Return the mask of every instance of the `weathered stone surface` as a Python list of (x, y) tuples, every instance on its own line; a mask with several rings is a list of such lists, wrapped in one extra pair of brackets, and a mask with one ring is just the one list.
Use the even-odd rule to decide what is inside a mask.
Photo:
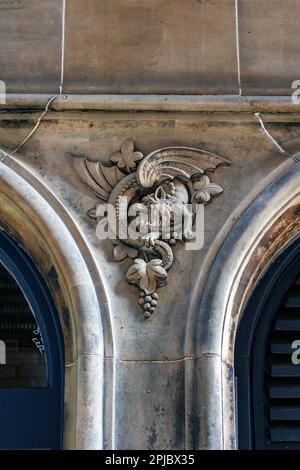
[(244, 0), (239, 0), (239, 21), (241, 76), (241, 87), (244, 95), (292, 95), (291, 82), (300, 78), (300, 71), (299, 62), (296, 57), (298, 56), (298, 46), (300, 38), (299, 25), (300, 3), (296, 0), (287, 0), (283, 2), (279, 0), (263, 1), (256, 0), (252, 1)]
[[(234, 0), (213, 1), (189, 0), (183, 3), (177, 0), (147, 2), (134, 0), (129, 2), (87, 0), (84, 4), (78, 0), (67, 1), (65, 25), (63, 29), (63, 2), (59, 0), (41, 3), (36, 0), (2, 0), (0, 7), (0, 36), (3, 46), (0, 52), (0, 79), (5, 81), (9, 93), (59, 93), (59, 86), (64, 75), (64, 91), (72, 93), (126, 93), (239, 94), (235, 5)], [(291, 81), (299, 79), (297, 42), (299, 38), (297, 18), (299, 7), (297, 0), (288, 0), (283, 3), (278, 0), (265, 2), (240, 0), (238, 11), (239, 48), (242, 92), (247, 95), (291, 95)], [(64, 32), (66, 42), (63, 54), (63, 42)]]
[[(165, 362), (158, 363), (152, 362), (145, 363), (132, 361), (128, 362), (120, 362), (116, 361), (115, 365), (118, 382), (116, 386), (114, 407), (116, 423), (115, 448), (120, 449), (183, 449), (185, 444), (184, 416), (185, 412), (184, 395), (184, 361), (171, 363)], [(141, 415), (138, 410), (143, 410)]]
[[(77, 371), (78, 373), (77, 379), (78, 383), (78, 393), (76, 399), (77, 408), (76, 431), (76, 442), (75, 446), (77, 449), (98, 450), (103, 447), (103, 425), (103, 395), (102, 381), (103, 373), (103, 362), (101, 356), (95, 355), (83, 355), (78, 357)], [(80, 411), (78, 417), (78, 409)]]
[(128, 1), (108, 0), (100, 2), (96, 0), (88, 0), (83, 3), (79, 0), (73, 0), (67, 3), (66, 20), (65, 79), (64, 92), (75, 93), (85, 89), (92, 93), (207, 93), (238, 93), (235, 37), (234, 0), (222, 0), (222, 9), (216, 1), (181, 0), (151, 0), (134, 0)]
[(61, 62), (62, 22), (62, 0), (51, 0), (51, 2), (42, 2), (38, 0), (3, 0), (0, 4), (0, 39), (1, 43), (0, 56), (0, 80), (5, 81), (7, 92), (12, 93), (22, 92), (26, 93), (59, 93)]
[[(187, 418), (186, 437), (187, 449), (201, 448), (205, 450), (218, 447), (222, 441), (223, 416), (222, 415), (222, 401), (220, 396), (222, 388), (222, 362), (221, 357), (211, 354), (196, 357), (192, 360), (186, 361), (186, 383), (190, 385), (186, 389), (186, 414)], [(205, 400), (198, 398), (205, 395)]]
[[(59, 0), (41, 3), (37, 0), (2, 0), (0, 7), (0, 40), (5, 45), (0, 52), (0, 80), (6, 81), (7, 91), (13, 93), (58, 93), (62, 77), (65, 92), (76, 93), (130, 93), (239, 94), (235, 6), (235, 0), (188, 0), (183, 3), (178, 0), (152, 1), (150, 6), (148, 1), (87, 0), (84, 4), (78, 0), (66, 3), (65, 24), (63, 13), (63, 2)], [(291, 81), (299, 79), (298, 54), (297, 45), (299, 38), (298, 24), (299, 4), (296, 0), (270, 0), (266, 2), (239, 0), (238, 5), (239, 50), (242, 93), (248, 95), (291, 95)], [(63, 51), (63, 37), (67, 42)]]

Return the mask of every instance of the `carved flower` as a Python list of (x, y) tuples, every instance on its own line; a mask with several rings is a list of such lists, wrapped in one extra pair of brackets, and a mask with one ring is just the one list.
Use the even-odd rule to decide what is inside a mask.
[(138, 252), (137, 250), (125, 244), (120, 242), (117, 240), (112, 240), (114, 245), (113, 251), (114, 257), (116, 261), (120, 261), (124, 260), (127, 256), (131, 258), (135, 258), (137, 256)]
[(207, 175), (202, 175), (200, 179), (193, 184), (193, 186), (196, 191), (194, 195), (194, 199), (199, 203), (207, 203), (212, 199), (210, 198), (218, 195), (223, 192), (223, 188), (219, 185), (215, 183), (212, 183)]
[(134, 144), (132, 140), (128, 139), (121, 144), (120, 152), (116, 152), (112, 154), (110, 158), (112, 162), (116, 163), (119, 169), (125, 169), (129, 172), (136, 170), (136, 162), (143, 158), (143, 154), (138, 151), (134, 151)]
[(157, 284), (157, 280), (167, 279), (167, 274), (166, 270), (162, 266), (162, 260), (158, 259), (154, 259), (146, 263), (143, 259), (137, 258), (132, 266), (127, 270), (126, 277), (128, 281), (138, 285), (146, 294), (151, 294), (156, 291)]

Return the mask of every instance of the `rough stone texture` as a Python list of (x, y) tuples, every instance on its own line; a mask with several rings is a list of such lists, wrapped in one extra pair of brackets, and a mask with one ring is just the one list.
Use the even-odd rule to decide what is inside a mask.
[[(104, 427), (98, 425), (104, 421), (102, 417), (103, 411), (102, 405), (103, 401), (101, 396), (103, 390), (102, 386), (103, 368), (101, 357), (92, 355), (79, 355), (77, 367), (77, 382), (79, 385), (78, 390), (80, 390), (77, 397), (77, 414), (79, 408), (82, 419), (78, 419), (78, 413), (76, 421), (76, 441), (75, 446), (77, 449), (92, 450), (98, 450), (102, 448), (102, 433), (99, 433), (99, 426), (102, 432)], [(89, 415), (89, 419), (85, 418)]]
[(283, 2), (279, 0), (262, 1), (258, 0), (239, 0), (239, 21), (240, 43), (241, 75), (241, 87), (244, 94), (255, 95), (291, 95), (291, 82), (300, 78), (300, 67), (297, 59), (300, 36), (298, 20), (300, 12), (300, 3), (296, 0), (287, 0)]
[(239, 84), (244, 95), (291, 95), (291, 82), (300, 78), (297, 43), (299, 42), (298, 19), (300, 6), (298, 0), (238, 1), (239, 50), (241, 83), (238, 83), (238, 69), (235, 6), (235, 0), (151, 0), (106, 0), (66, 1), (65, 21), (63, 14), (63, 0), (40, 1), (36, 0), (0, 0), (0, 38), (3, 45), (0, 52), (0, 80), (6, 81), (7, 91), (13, 93), (58, 93), (62, 77), (64, 93), (128, 93), (239, 94)]
[(51, 2), (42, 2), (38, 0), (0, 0), (0, 39), (1, 43), (0, 56), (0, 80), (6, 81), (6, 89), (8, 93), (15, 92), (34, 93), (45, 92), (59, 93), (61, 62), (62, 4), (61, 0), (51, 0)]
[[(234, 93), (238, 92), (235, 37), (234, 0), (221, 0), (222, 6), (216, 1), (180, 0), (127, 0), (123, 1), (115, 0), (88, 0), (83, 3), (79, 0), (73, 0), (67, 4), (66, 19), (65, 82), (64, 92), (75, 93), (85, 88), (94, 93), (183, 93)], [(79, 43), (84, 47), (77, 47)]]
[(115, 372), (118, 378), (114, 399), (115, 414), (119, 417), (113, 444), (116, 448), (135, 449), (185, 449), (184, 398), (184, 361), (170, 363), (162, 361), (160, 362), (116, 361)]

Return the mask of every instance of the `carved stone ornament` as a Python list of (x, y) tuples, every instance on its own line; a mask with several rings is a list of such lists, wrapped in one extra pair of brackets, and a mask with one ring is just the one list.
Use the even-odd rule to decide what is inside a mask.
[[(98, 209), (95, 207), (88, 212), (90, 217), (98, 220), (99, 224), (106, 224), (115, 236), (113, 250), (115, 260), (121, 261), (128, 257), (133, 259), (133, 263), (127, 271), (126, 278), (129, 283), (137, 285), (140, 291), (139, 304), (142, 308), (145, 318), (151, 317), (158, 303), (158, 289), (164, 286), (174, 258), (173, 251), (175, 244), (193, 239), (193, 225), (199, 204), (208, 204), (210, 200), (223, 192), (223, 188), (210, 180), (208, 174), (214, 172), (218, 167), (231, 165), (229, 161), (215, 154), (198, 149), (186, 147), (169, 147), (156, 150), (144, 157), (142, 153), (134, 149), (133, 140), (126, 140), (121, 146), (120, 151), (113, 153), (108, 162), (92, 161), (85, 158), (75, 158), (74, 164), (79, 177), (99, 199), (115, 209), (115, 222), (108, 214), (98, 218)], [(135, 222), (139, 220), (138, 236), (132, 236), (127, 226), (130, 221)], [(158, 224), (153, 215), (157, 212), (168, 224), (169, 232), (164, 230), (164, 222)], [(180, 212), (185, 216), (184, 230), (175, 215)], [(122, 199), (125, 195), (126, 201), (125, 218), (121, 217), (122, 207)], [(151, 217), (141, 217), (146, 207), (146, 212), (151, 209)], [(133, 207), (140, 210), (139, 215), (132, 216)], [(177, 230), (181, 231), (181, 237), (178, 236)]]

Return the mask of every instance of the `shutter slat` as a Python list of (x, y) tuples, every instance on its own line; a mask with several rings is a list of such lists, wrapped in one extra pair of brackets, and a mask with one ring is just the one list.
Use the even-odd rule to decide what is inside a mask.
[(295, 399), (300, 398), (300, 385), (291, 385), (285, 384), (287, 385), (274, 385), (269, 387), (269, 397), (275, 399)]
[(270, 347), (272, 355), (273, 354), (279, 354), (284, 355), (291, 354), (295, 351), (294, 350), (292, 347), (292, 342), (288, 340), (289, 341), (279, 340), (273, 340), (275, 341), (271, 342), (271, 347)]
[(269, 336), (265, 359), (265, 380), (268, 385), (265, 389), (265, 397), (268, 414), (265, 439), (269, 448), (286, 449), (295, 446), (299, 446), (300, 439), (300, 365), (292, 364), (292, 354), (296, 351), (291, 347), (295, 340), (300, 340), (300, 275), (297, 279), (290, 287), (282, 299), (282, 302), (274, 316), (273, 325), (269, 333)]
[(291, 318), (287, 319), (281, 319), (276, 321), (274, 329), (276, 331), (299, 331), (300, 333), (300, 318)]
[(270, 412), (270, 416), (271, 420), (277, 420), (275, 421), (282, 420), (286, 421), (295, 420), (300, 420), (300, 407), (289, 407), (283, 406), (281, 407), (271, 407)]
[(280, 427), (276, 428), (272, 428), (271, 431), (271, 440), (274, 442), (300, 442), (300, 428), (292, 427)]
[(280, 377), (284, 378), (289, 377), (300, 377), (300, 367), (291, 363), (291, 365), (272, 365), (271, 370), (271, 376), (274, 377)]
[(292, 296), (289, 296), (286, 303), (285, 302), (285, 307), (288, 308), (300, 308), (300, 296), (290, 295)]

